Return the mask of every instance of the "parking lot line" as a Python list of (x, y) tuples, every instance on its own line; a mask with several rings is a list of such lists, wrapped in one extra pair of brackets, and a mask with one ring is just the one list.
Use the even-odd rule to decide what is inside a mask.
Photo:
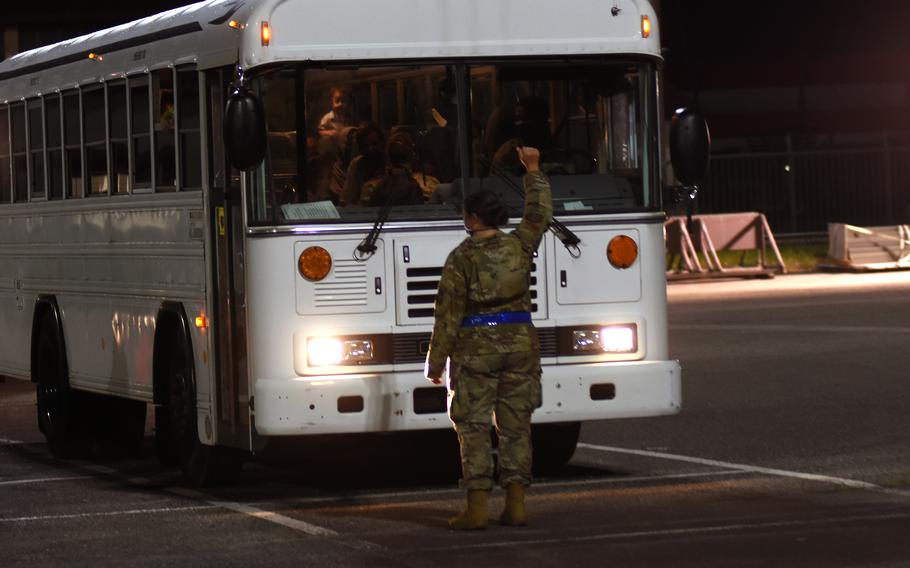
[[(340, 502), (346, 505), (402, 498), (424, 498), (436, 496), (452, 495), (460, 497), (464, 495), (464, 490), (454, 487), (449, 488), (428, 489), (408, 491), (373, 493), (348, 494), (337, 496), (316, 497), (295, 499), (286, 502), (296, 505), (315, 505), (328, 504)], [(719, 471), (706, 471), (650, 476), (631, 476), (600, 479), (596, 478), (569, 480), (535, 482), (532, 487), (541, 488), (564, 488), (580, 486), (591, 486), (641, 482), (655, 482), (691, 478), (702, 478), (735, 475), (740, 475), (747, 473), (739, 470)], [(260, 501), (260, 505), (269, 503)]]
[(621, 532), (579, 536), (567, 536), (547, 539), (537, 538), (522, 540), (499, 541), (476, 543), (461, 543), (451, 546), (418, 548), (411, 551), (418, 552), (449, 551), (471, 549), (486, 549), (535, 546), (551, 544), (564, 544), (568, 542), (589, 542), (644, 538), (656, 538), (678, 536), (716, 535), (744, 531), (764, 531), (769, 529), (806, 528), (832, 526), (842, 524), (865, 523), (910, 519), (910, 512), (900, 512), (887, 514), (863, 515), (749, 523), (718, 524), (706, 526)]
[(577, 447), (596, 451), (632, 455), (691, 463), (727, 469), (739, 470), (759, 474), (832, 484), (856, 489), (860, 489), (904, 497), (910, 497), (910, 491), (889, 488), (863, 481), (819, 474), (800, 472), (703, 458), (669, 453), (599, 445), (584, 443), (579, 443)]
[(51, 482), (66, 481), (84, 479), (90, 479), (92, 476), (68, 476), (66, 477), (31, 478), (24, 479), (0, 481), (0, 486), (18, 485), (25, 484), (33, 484)]
[(910, 333), (910, 327), (888, 326), (860, 326), (806, 325), (770, 324), (670, 324), (669, 329), (676, 331), (734, 331), (763, 332), (834, 333), (871, 333), (904, 334)]
[(189, 506), (123, 510), (117, 511), (94, 512), (51, 515), (30, 516), (9, 518), (0, 518), (0, 523), (10, 523), (73, 519), (101, 517), (131, 515), (156, 514), (213, 509), (218, 507), (209, 504)]

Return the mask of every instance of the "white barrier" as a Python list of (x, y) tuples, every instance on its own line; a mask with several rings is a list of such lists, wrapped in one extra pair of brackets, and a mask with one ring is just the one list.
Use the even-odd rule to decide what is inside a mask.
[(853, 270), (882, 270), (902, 268), (910, 268), (910, 225), (883, 226), (866, 228), (840, 223), (828, 223), (829, 241), (828, 259), (821, 266), (825, 268), (835, 268)]
[[(724, 277), (772, 277), (776, 273), (786, 273), (786, 268), (764, 214), (755, 212), (692, 216), (691, 231), (685, 217), (669, 217), (665, 224), (667, 239), (667, 252), (669, 256), (668, 279)], [(758, 251), (757, 265), (752, 266), (723, 266), (717, 251), (751, 251)], [(773, 252), (775, 263), (768, 263), (767, 248)], [(678, 257), (679, 263), (677, 269), (671, 269)]]

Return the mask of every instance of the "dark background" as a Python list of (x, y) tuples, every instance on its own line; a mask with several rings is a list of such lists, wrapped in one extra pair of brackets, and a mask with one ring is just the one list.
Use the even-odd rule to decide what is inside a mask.
[[(658, 0), (665, 60), (664, 71), (665, 117), (679, 106), (693, 106), (706, 115), (712, 134), (714, 156), (698, 207), (701, 212), (756, 210), (767, 213), (775, 232), (823, 231), (831, 220), (866, 225), (910, 222), (910, 38), (904, 26), (910, 19), (910, 2), (903, 0), (790, 0)], [(187, 2), (168, 0), (69, 2), (33, 0), (29, 2), (4, 2), (0, 10), (0, 25), (7, 55), (153, 14)]]

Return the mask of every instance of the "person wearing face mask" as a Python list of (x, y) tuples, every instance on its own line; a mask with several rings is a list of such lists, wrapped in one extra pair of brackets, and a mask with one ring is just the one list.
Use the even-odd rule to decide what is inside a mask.
[(524, 186), (526, 195), (522, 220), (516, 230), (506, 234), (498, 228), (508, 222), (508, 213), (496, 194), (486, 189), (466, 196), (463, 207), (465, 228), (471, 235), (451, 252), (445, 263), (435, 302), (435, 322), (424, 374), (433, 384), (441, 384), (445, 370), (449, 366), (450, 416), (459, 439), (462, 467), (461, 487), (467, 490), (467, 510), (448, 521), (452, 529), (484, 529), (488, 523), (487, 496), (493, 485), (494, 466), (490, 435), (492, 416), (497, 419), (499, 484), (506, 489), (506, 504), (499, 521), (507, 525), (524, 525), (527, 521), (524, 500), (525, 488), (531, 483), (531, 413), (541, 403), (539, 338), (531, 322), (530, 275), (533, 256), (552, 217), (552, 196), (548, 178), (539, 169), (539, 150), (520, 146), (516, 151), (518, 160), (525, 166)]
[(343, 201), (345, 205), (355, 205), (359, 204), (364, 184), (370, 180), (382, 175), (386, 166), (385, 151), (385, 141), (383, 132), (378, 125), (371, 123), (366, 123), (357, 128), (356, 143), (359, 154), (351, 160), (345, 178), (343, 194)]

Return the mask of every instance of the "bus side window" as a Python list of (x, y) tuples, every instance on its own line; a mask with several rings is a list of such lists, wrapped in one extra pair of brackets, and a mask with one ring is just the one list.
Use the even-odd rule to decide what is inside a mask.
[(195, 69), (190, 70), (178, 70), (177, 77), (177, 128), (179, 133), (180, 175), (180, 190), (197, 190), (202, 188), (202, 175), (199, 94), (199, 76)]
[(25, 108), (24, 102), (11, 105), (13, 177), (14, 197), (15, 202), (28, 202), (28, 158), (26, 140), (26, 131)]
[(30, 188), (32, 197), (41, 198), (45, 196), (44, 147), (44, 140), (43, 107), (42, 100), (39, 98), (27, 102), (29, 138), (28, 136), (30, 168)]
[(155, 191), (176, 191), (176, 164), (175, 127), (174, 74), (172, 69), (164, 69), (153, 72), (153, 124), (155, 143)]
[(105, 125), (105, 92), (103, 86), (93, 87), (84, 89), (82, 94), (83, 128), (85, 155), (85, 161), (87, 173), (87, 195), (107, 194), (109, 190)]
[(63, 195), (64, 177), (62, 144), (61, 97), (58, 93), (45, 97), (45, 131), (47, 154), (48, 199), (61, 199)]
[(152, 181), (151, 129), (150, 100), (150, 87), (148, 75), (143, 75), (129, 78), (131, 140), (132, 172), (132, 189), (150, 189)]
[(66, 198), (80, 198), (83, 194), (83, 166), (81, 141), (80, 102), (80, 93), (76, 89), (63, 92), (65, 162)]
[(11, 181), (10, 170), (11, 166), (9, 138), (10, 134), (9, 129), (9, 108), (3, 104), (0, 108), (0, 205), (10, 203), (11, 199)]
[(108, 82), (108, 105), (109, 153), (111, 164), (111, 186), (114, 193), (128, 193), (129, 160), (127, 132), (127, 97), (126, 82), (122, 80)]

